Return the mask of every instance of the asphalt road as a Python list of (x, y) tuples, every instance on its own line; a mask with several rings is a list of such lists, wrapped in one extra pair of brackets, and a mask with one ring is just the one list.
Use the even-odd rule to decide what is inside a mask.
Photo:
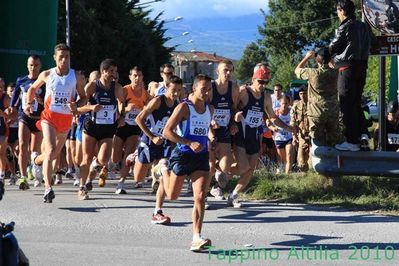
[(280, 204), (269, 202), (246, 202), (245, 207), (241, 209), (225, 208), (225, 202), (211, 199), (212, 210), (206, 211), (202, 235), (212, 240), (214, 248), (206, 252), (200, 253), (190, 253), (192, 197), (183, 193), (179, 200), (165, 203), (164, 212), (172, 218), (172, 224), (168, 226), (152, 225), (150, 221), (154, 206), (155, 198), (150, 192), (149, 183), (143, 189), (134, 189), (130, 180), (127, 195), (114, 195), (114, 187), (117, 181), (109, 181), (106, 187), (100, 189), (95, 185), (88, 201), (77, 201), (76, 196), (77, 188), (72, 186), (71, 180), (55, 187), (56, 197), (52, 204), (42, 204), (43, 188), (32, 188), (27, 191), (19, 191), (17, 187), (6, 186), (6, 195), (0, 203), (0, 221), (16, 221), (15, 233), (20, 245), (30, 259), (31, 265), (220, 265), (236, 264), (257, 265), (399, 265), (399, 217), (385, 216), (361, 212), (353, 212), (338, 208), (330, 208), (296, 204)]

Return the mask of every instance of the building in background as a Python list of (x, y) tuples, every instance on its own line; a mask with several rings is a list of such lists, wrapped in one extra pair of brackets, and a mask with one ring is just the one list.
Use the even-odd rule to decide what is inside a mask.
[(193, 52), (188, 52), (176, 51), (171, 53), (172, 60), (172, 64), (175, 68), (175, 74), (183, 79), (184, 84), (188, 87), (192, 84), (194, 77), (199, 74), (205, 74), (209, 76), (213, 79), (217, 79), (216, 69), (219, 62), (223, 60), (230, 60), (235, 64), (234, 60), (214, 54), (211, 54), (204, 52), (197, 51)]

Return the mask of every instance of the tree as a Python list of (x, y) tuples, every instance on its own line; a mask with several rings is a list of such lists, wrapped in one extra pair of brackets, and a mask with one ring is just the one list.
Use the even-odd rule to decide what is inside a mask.
[[(143, 69), (143, 73), (147, 82), (159, 79), (159, 66), (169, 61), (171, 49), (163, 46), (167, 39), (164, 35), (163, 22), (159, 20), (159, 15), (154, 19), (150, 19), (148, 16), (151, 11), (145, 11), (140, 8), (136, 8), (135, 5), (138, 1), (117, 0), (112, 1), (104, 0), (76, 0), (71, 2), (70, 12), (71, 22), (71, 50), (72, 66), (76, 69), (83, 70), (87, 72), (98, 69), (101, 61), (106, 58), (112, 58), (118, 63), (118, 70), (120, 77), (120, 82), (123, 84), (129, 83), (128, 78), (129, 69), (135, 65), (139, 66)], [(65, 0), (61, 0), (59, 8), (58, 42), (65, 42)]]

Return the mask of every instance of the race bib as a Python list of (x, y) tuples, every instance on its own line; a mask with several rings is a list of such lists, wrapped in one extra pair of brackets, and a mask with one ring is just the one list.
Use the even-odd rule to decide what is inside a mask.
[(213, 120), (215, 120), (218, 125), (222, 127), (227, 127), (230, 121), (230, 110), (228, 109), (215, 109), (214, 112), (213, 116)]
[(135, 108), (130, 111), (126, 113), (125, 118), (125, 122), (130, 125), (137, 125), (137, 124), (135, 120), (138, 115), (141, 111), (142, 110), (138, 109)]
[[(22, 100), (22, 105), (24, 111), (25, 109), (28, 101), (27, 100), (27, 92), (23, 91)], [(38, 109), (38, 102), (35, 100), (33, 100), (32, 103), (31, 108), (32, 106), (32, 112), (36, 112)]]
[(66, 114), (70, 114), (71, 113), (67, 105), (67, 104), (70, 99), (70, 93), (64, 92), (59, 92), (55, 91), (53, 92), (53, 96), (51, 99), (51, 104), (50, 109), (55, 112)]
[(388, 133), (388, 143), (391, 144), (399, 144), (399, 134)]
[(209, 125), (209, 121), (197, 119), (190, 120), (190, 126), (189, 124), (190, 131), (190, 135), (197, 136), (207, 136), (208, 134)]
[(261, 126), (262, 122), (263, 112), (254, 111), (252, 110), (248, 110), (245, 120), (245, 123), (251, 127), (252, 128), (258, 127)]
[(114, 124), (115, 120), (115, 115), (116, 109), (114, 105), (103, 105), (103, 108), (99, 111), (96, 114), (96, 124), (108, 125), (113, 124)]
[(156, 124), (155, 125), (152, 130), (151, 130), (154, 135), (159, 136), (161, 137), (163, 132), (163, 130), (166, 124), (167, 123), (159, 120), (158, 120)]

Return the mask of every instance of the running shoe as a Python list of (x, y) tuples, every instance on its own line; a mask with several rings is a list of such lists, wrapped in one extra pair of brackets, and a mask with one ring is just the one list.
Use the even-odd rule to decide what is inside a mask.
[(34, 187), (40, 187), (42, 182), (40, 181), (42, 180), (36, 179), (34, 181)]
[(117, 185), (116, 189), (115, 194), (127, 194), (126, 190), (124, 188), (124, 184), (123, 182), (119, 182)]
[(71, 171), (67, 171), (69, 172), (66, 172), (65, 177), (68, 179), (73, 179), (74, 177), (72, 172)]
[(221, 188), (217, 186), (213, 187), (212, 188), (210, 191), (210, 194), (218, 200), (224, 200), (224, 196), (223, 192)]
[(335, 149), (342, 151), (353, 151), (353, 152), (361, 150), (360, 149), (360, 145), (358, 144), (354, 144), (346, 142), (344, 142), (340, 144), (336, 144), (335, 147), (334, 145)]
[(73, 186), (79, 186), (80, 182), (79, 178), (75, 178), (74, 181)]
[(31, 156), (32, 168), (32, 174), (34, 178), (41, 179), (43, 178), (42, 170), (42, 166), (40, 166), (35, 163), (35, 159), (38, 155), (38, 153), (36, 152), (32, 152)]
[(92, 191), (93, 188), (92, 181), (88, 181), (87, 183), (86, 181), (86, 188), (88, 191)]
[(56, 174), (55, 183), (56, 185), (64, 183), (63, 182), (62, 177), (63, 176), (59, 173)]
[(151, 221), (152, 224), (156, 224), (167, 225), (171, 223), (171, 221), (170, 217), (164, 215), (162, 211), (163, 210), (158, 210), (156, 215), (153, 215)]
[(27, 175), (29, 180), (34, 180), (35, 176), (34, 178), (32, 171), (32, 167), (30, 166), (29, 166), (27, 168)]
[(226, 174), (218, 170), (216, 170), (215, 174), (215, 178), (218, 183), (219, 187), (224, 188), (225, 188), (228, 182)]
[(89, 198), (87, 188), (81, 187), (79, 190), (77, 196), (79, 201), (80, 200), (87, 200)]
[(190, 249), (192, 251), (197, 252), (205, 250), (207, 250), (207, 247), (212, 246), (211, 240), (210, 239), (206, 239), (202, 238), (201, 239), (193, 241), (192, 242)]
[(227, 206), (230, 207), (237, 208), (241, 208), (242, 206), (243, 205), (239, 202), (238, 197), (238, 195), (234, 197), (233, 197), (231, 193), (228, 197), (227, 202)]
[(52, 201), (55, 197), (55, 194), (53, 190), (52, 189), (51, 187), (50, 189), (46, 190), (46, 192), (44, 194), (43, 199), (44, 203), (52, 203)]
[(205, 200), (204, 209), (206, 210), (210, 209), (210, 205), (208, 201), (208, 199), (206, 196), (205, 198), (204, 202)]
[(101, 170), (99, 174), (99, 178), (98, 183), (99, 187), (104, 187), (106, 183), (106, 179), (108, 172), (108, 170), (106, 166), (104, 166)]
[(10, 176), (9, 183), (9, 185), (16, 185), (17, 181), (17, 177), (15, 176)]
[(137, 188), (143, 188), (143, 186), (142, 182), (138, 182), (135, 184), (135, 188), (139, 189)]
[(20, 178), (19, 181), (19, 189), (21, 190), (25, 190), (29, 189), (29, 185), (27, 179), (25, 178)]

